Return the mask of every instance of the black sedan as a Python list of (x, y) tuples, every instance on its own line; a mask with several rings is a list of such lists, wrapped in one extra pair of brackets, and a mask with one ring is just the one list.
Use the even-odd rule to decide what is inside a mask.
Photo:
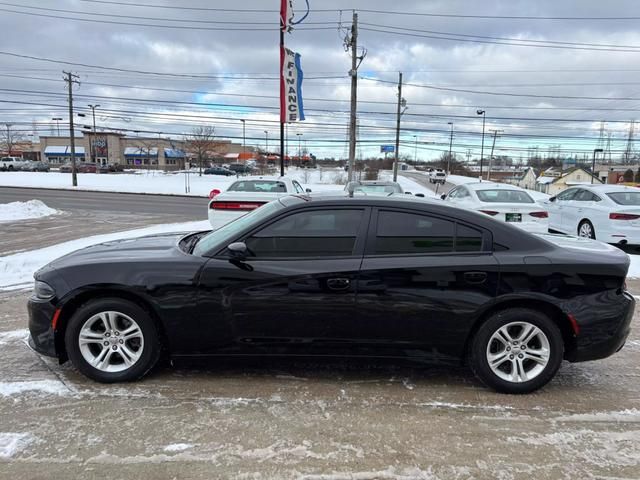
[(213, 166), (215, 167), (210, 167), (205, 169), (203, 172), (206, 175), (216, 175), (231, 176), (236, 175), (236, 172), (226, 168), (217, 166)]
[(29, 302), (31, 344), (38, 352), (72, 362), (86, 376), (105, 383), (142, 378), (165, 354), (174, 359), (197, 356), (255, 356), (278, 355), (315, 356), (401, 357), (447, 363), (466, 362), (484, 383), (500, 392), (527, 393), (551, 381), (563, 360), (580, 361), (604, 358), (621, 349), (628, 335), (635, 301), (624, 289), (629, 257), (613, 247), (586, 239), (532, 235), (482, 214), (432, 202), (403, 197), (327, 197), (289, 196), (265, 205), (213, 232), (159, 235), (94, 245), (58, 259), (35, 273), (35, 290)]

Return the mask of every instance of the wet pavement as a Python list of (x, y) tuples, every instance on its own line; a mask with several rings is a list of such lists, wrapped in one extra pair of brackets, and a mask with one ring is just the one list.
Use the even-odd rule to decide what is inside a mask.
[(640, 328), (637, 311), (632, 335), (622, 352), (602, 361), (563, 365), (556, 379), (539, 393), (523, 396), (499, 395), (481, 386), (465, 368), (451, 369), (385, 362), (221, 361), (176, 369), (165, 366), (137, 384), (101, 385), (83, 378), (69, 363), (61, 366), (32, 352), (26, 345), (26, 292), (0, 293), (0, 355), (4, 362), (0, 374), (0, 479), (92, 478), (127, 479), (241, 478), (246, 479), (547, 479), (640, 479)]

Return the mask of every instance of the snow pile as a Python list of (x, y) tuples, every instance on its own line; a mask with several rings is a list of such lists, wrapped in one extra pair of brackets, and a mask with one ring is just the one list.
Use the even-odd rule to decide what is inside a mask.
[(30, 219), (41, 218), (59, 213), (57, 210), (50, 208), (41, 201), (35, 199), (24, 202), (18, 201), (4, 204), (0, 204), (0, 223)]
[(640, 410), (633, 408), (635, 409), (628, 409), (620, 411), (604, 412), (598, 412), (586, 414), (575, 414), (557, 417), (554, 420), (561, 422), (605, 422), (628, 423), (640, 423)]
[(191, 222), (158, 225), (116, 233), (93, 236), (66, 242), (36, 250), (18, 253), (0, 258), (0, 288), (21, 288), (33, 282), (33, 275), (35, 271), (57, 258), (82, 248), (97, 244), (116, 240), (170, 232), (181, 232), (209, 230), (211, 226), (208, 221), (195, 221)]
[(67, 395), (72, 392), (59, 381), (49, 380), (36, 380), (34, 381), (0, 382), (0, 397), (6, 397), (20, 395), (27, 392), (36, 392), (41, 394), (58, 395)]
[(629, 270), (627, 276), (629, 278), (640, 278), (640, 255), (629, 255), (630, 261), (630, 265)]
[[(201, 196), (208, 196), (212, 189), (226, 190), (230, 184), (237, 180), (236, 176), (198, 175), (197, 171), (183, 172), (158, 172), (154, 171), (144, 172), (139, 171), (134, 173), (106, 174), (78, 174), (78, 187), (71, 187), (71, 175), (55, 172), (0, 172), (0, 186), (82, 190), (115, 192)], [(306, 188), (310, 188), (314, 191), (342, 190), (346, 179), (346, 171), (339, 169), (302, 169), (291, 167), (286, 170), (285, 174), (297, 180)], [(264, 175), (265, 179), (277, 179), (280, 175)], [(190, 191), (186, 192), (185, 186), (188, 182)]]
[(166, 446), (163, 450), (166, 452), (180, 452), (192, 448), (193, 446), (192, 444), (184, 443), (174, 443), (176, 444), (171, 444)]
[(25, 448), (33, 441), (33, 437), (28, 433), (14, 433), (0, 432), (0, 459), (7, 459), (12, 457)]
[(6, 331), (0, 332), (0, 345), (4, 345), (10, 343), (27, 339), (28, 335), (28, 329), (18, 329), (20, 330)]

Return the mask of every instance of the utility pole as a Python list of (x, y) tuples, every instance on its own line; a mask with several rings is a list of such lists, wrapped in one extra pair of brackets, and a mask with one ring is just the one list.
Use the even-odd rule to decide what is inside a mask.
[(63, 118), (61, 117), (53, 117), (52, 120), (55, 121), (56, 121), (57, 131), (57, 135), (59, 138), (60, 134), (59, 121), (63, 120)]
[(265, 155), (268, 155), (268, 131), (266, 130), (264, 130), (265, 136)]
[(503, 132), (503, 130), (491, 129), (489, 131), (494, 133), (493, 140), (490, 157), (489, 161), (489, 165), (487, 173), (487, 181), (491, 180), (490, 179), (490, 176), (492, 164), (493, 156), (496, 140), (497, 134)]
[(483, 162), (484, 141), (485, 131), (485, 124), (486, 114), (485, 110), (479, 109), (477, 111), (477, 115), (482, 115), (483, 119), (482, 136), (481, 153), (480, 160), (480, 180), (482, 180)]
[(300, 133), (296, 133), (296, 135), (298, 138), (298, 167), (300, 167), (301, 163), (301, 136), (304, 134)]
[(348, 165), (348, 182), (353, 181), (353, 174), (356, 152), (356, 136), (357, 96), (357, 79), (359, 66), (366, 55), (366, 51), (362, 51), (362, 55), (358, 56), (358, 47), (357, 43), (358, 35), (358, 15), (354, 10), (350, 36), (345, 39), (345, 49), (351, 49), (351, 55), (352, 65), (349, 74), (351, 78), (350, 120), (349, 125), (349, 142)]
[(242, 124), (243, 128), (243, 147), (242, 145), (243, 154), (243, 158), (246, 162), (246, 157), (244, 157), (244, 156), (246, 153), (246, 149), (245, 144), (246, 136), (245, 131), (246, 133), (245, 126), (246, 128), (245, 120), (243, 119), (241, 119)]
[(397, 117), (396, 131), (395, 148), (395, 159), (393, 167), (393, 181), (396, 182), (397, 181), (397, 177), (399, 158), (399, 147), (400, 125), (401, 116), (404, 112), (401, 108), (406, 106), (406, 101), (402, 97), (402, 72), (399, 72), (398, 89)]
[(415, 139), (414, 156), (414, 164), (417, 164), (417, 153), (418, 139), (417, 135), (413, 135), (414, 141)]
[(68, 85), (68, 94), (69, 116), (70, 142), (71, 150), (72, 183), (72, 186), (77, 187), (77, 174), (75, 152), (75, 140), (73, 118), (74, 120), (73, 109), (73, 97), (72, 90), (74, 82), (79, 85), (81, 84), (78, 80), (79, 76), (63, 70), (64, 77), (63, 78)]
[(89, 109), (90, 107), (92, 111), (93, 123), (93, 139), (91, 143), (90, 144), (90, 149), (92, 162), (95, 163), (96, 161), (95, 143), (96, 137), (96, 130), (95, 113), (95, 109), (101, 106), (99, 104), (93, 105), (89, 104)]
[(447, 123), (451, 126), (450, 139), (449, 153), (447, 163), (447, 175), (451, 174), (450, 173), (450, 162), (452, 155), (452, 150), (453, 130), (453, 122), (449, 122)]

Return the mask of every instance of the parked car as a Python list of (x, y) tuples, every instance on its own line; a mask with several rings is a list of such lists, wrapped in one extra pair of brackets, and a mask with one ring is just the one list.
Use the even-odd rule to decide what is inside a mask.
[(310, 189), (304, 189), (297, 180), (286, 177), (282, 177), (275, 179), (267, 179), (260, 177), (245, 177), (232, 183), (225, 192), (215, 189), (210, 192), (208, 208), (208, 218), (211, 225), (215, 228), (238, 218), (266, 203), (287, 195), (309, 193)]
[(229, 176), (236, 175), (236, 172), (226, 168), (218, 166), (208, 168), (204, 169), (203, 173), (206, 175), (218, 175)]
[(23, 172), (24, 171), (43, 172), (49, 172), (50, 168), (48, 163), (47, 162), (37, 161), (29, 161), (26, 165), (22, 167)]
[(98, 173), (108, 173), (123, 172), (124, 170), (123, 166), (119, 164), (109, 163), (107, 164), (103, 164), (98, 166)]
[(247, 164), (235, 163), (231, 163), (233, 164), (229, 164), (228, 168), (236, 174), (247, 174), (252, 172), (253, 171), (253, 167), (251, 165)]
[(27, 164), (28, 166), (29, 161), (19, 157), (2, 157), (0, 160), (0, 170), (5, 171), (15, 171), (22, 170)]
[(447, 176), (445, 171), (442, 169), (431, 169), (428, 173), (429, 182), (433, 184), (442, 183), (440, 184), (445, 184)]
[(614, 185), (581, 185), (566, 189), (554, 197), (551, 197), (545, 205), (549, 212), (549, 230), (603, 241), (609, 243), (639, 245), (640, 241), (640, 189), (635, 187)]
[(620, 350), (628, 336), (635, 302), (624, 286), (630, 258), (616, 247), (584, 238), (530, 234), (480, 213), (406, 196), (315, 197), (298, 195), (275, 200), (212, 232), (155, 235), (95, 245), (61, 257), (36, 272), (34, 290), (28, 302), (30, 343), (39, 353), (71, 361), (81, 373), (96, 381), (108, 383), (141, 379), (165, 353), (174, 361), (195, 356), (257, 356), (264, 355), (382, 357), (404, 356), (446, 364), (467, 363), (483, 383), (503, 393), (527, 393), (542, 387), (554, 377), (563, 359), (574, 362), (604, 358)]
[[(84, 162), (76, 161), (76, 173), (97, 173), (98, 169), (97, 164), (93, 163)], [(59, 168), (60, 173), (72, 173), (72, 163), (66, 163)]]
[(478, 211), (504, 222), (508, 222), (530, 232), (537, 233), (546, 233), (548, 229), (548, 213), (545, 207), (537, 203), (525, 189), (511, 185), (483, 181), (464, 184), (456, 187), (441, 196), (442, 199), (458, 207)]

